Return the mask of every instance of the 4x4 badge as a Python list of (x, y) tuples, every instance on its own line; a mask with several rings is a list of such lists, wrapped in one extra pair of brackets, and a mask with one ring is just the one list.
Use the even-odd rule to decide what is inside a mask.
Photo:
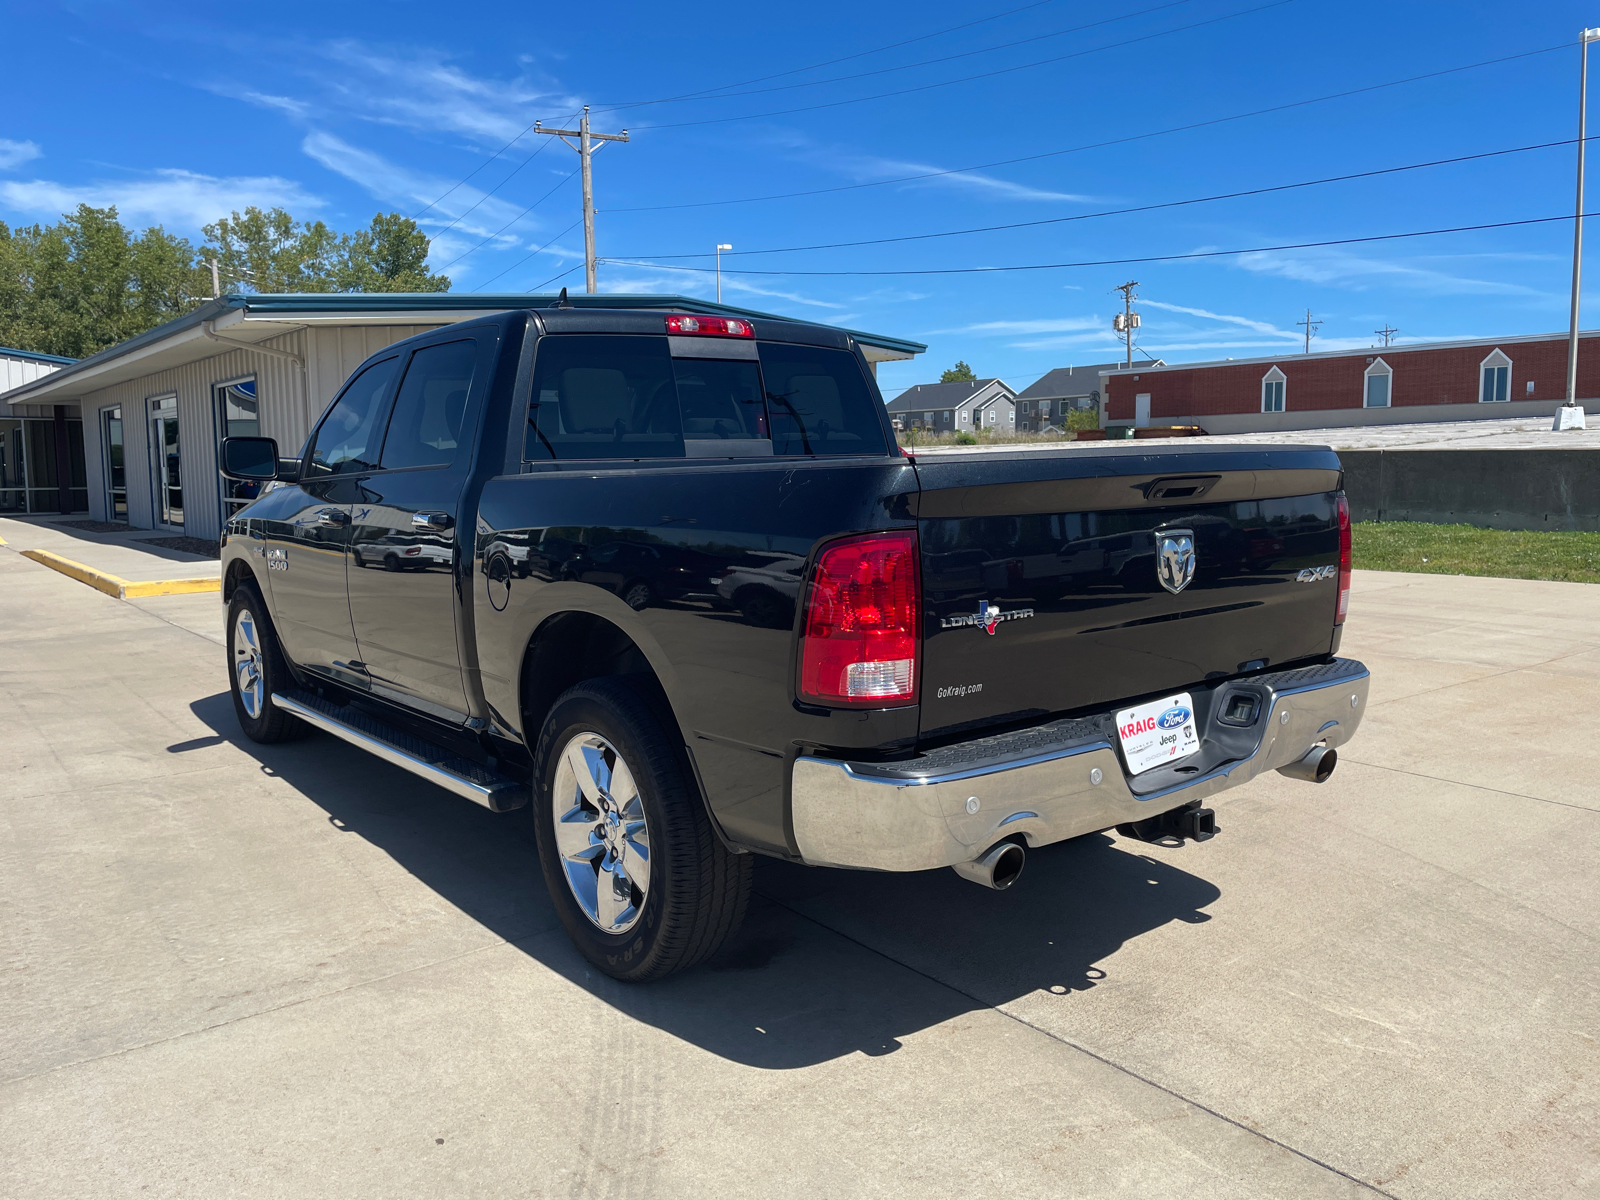
[(983, 628), (991, 636), (995, 634), (999, 622), (1033, 618), (1034, 610), (1030, 608), (1019, 609), (1003, 612), (999, 607), (985, 600), (979, 602), (977, 613), (960, 615), (941, 619), (941, 628), (955, 628), (967, 626), (977, 626)]
[(1169, 592), (1175, 594), (1180, 592), (1191, 582), (1195, 572), (1196, 560), (1192, 530), (1185, 529), (1165, 529), (1156, 532), (1156, 565), (1159, 582)]

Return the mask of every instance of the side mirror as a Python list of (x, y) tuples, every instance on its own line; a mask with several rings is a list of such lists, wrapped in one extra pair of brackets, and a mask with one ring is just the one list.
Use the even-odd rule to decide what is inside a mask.
[(298, 478), (298, 463), (279, 461), (275, 439), (260, 437), (240, 436), (224, 438), (221, 445), (220, 472), (226, 478), (243, 482), (266, 482), (276, 480), (292, 481)]

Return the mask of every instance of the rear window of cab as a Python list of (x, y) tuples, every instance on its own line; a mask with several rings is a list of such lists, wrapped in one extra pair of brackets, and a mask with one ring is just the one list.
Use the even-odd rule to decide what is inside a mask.
[(547, 334), (537, 344), (523, 455), (526, 460), (643, 459), (698, 457), (880, 455), (888, 453), (878, 399), (854, 355), (845, 350), (781, 343), (757, 343), (758, 358), (673, 358), (665, 335)]

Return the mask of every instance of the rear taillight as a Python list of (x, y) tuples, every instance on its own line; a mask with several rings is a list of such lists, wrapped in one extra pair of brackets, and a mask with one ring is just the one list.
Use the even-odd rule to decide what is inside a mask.
[(819, 557), (807, 595), (802, 634), (799, 692), (802, 699), (835, 706), (884, 707), (915, 702), (919, 651), (918, 627), (920, 600), (915, 533), (897, 532), (846, 539), (828, 546)]
[(666, 316), (666, 326), (668, 334), (754, 338), (753, 328), (749, 322), (741, 319), (703, 316), (679, 315), (675, 314)]
[(1349, 603), (1352, 572), (1352, 529), (1348, 499), (1341, 492), (1336, 499), (1339, 524), (1339, 554), (1338, 597), (1335, 624), (1342, 624), (1346, 619)]

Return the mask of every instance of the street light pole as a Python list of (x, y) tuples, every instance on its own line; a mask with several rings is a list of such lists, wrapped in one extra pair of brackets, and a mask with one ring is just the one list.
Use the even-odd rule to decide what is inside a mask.
[(1555, 431), (1585, 427), (1583, 410), (1577, 407), (1577, 368), (1579, 335), (1586, 133), (1587, 49), (1590, 42), (1600, 39), (1600, 28), (1587, 28), (1580, 34), (1580, 84), (1576, 200), (1574, 228), (1574, 243), (1566, 394), (1563, 407), (1557, 412), (1553, 425)]
[(717, 300), (718, 304), (722, 304), (722, 289), (720, 271), (720, 254), (724, 251), (731, 251), (734, 247), (730, 244), (718, 244), (716, 247), (716, 274)]

